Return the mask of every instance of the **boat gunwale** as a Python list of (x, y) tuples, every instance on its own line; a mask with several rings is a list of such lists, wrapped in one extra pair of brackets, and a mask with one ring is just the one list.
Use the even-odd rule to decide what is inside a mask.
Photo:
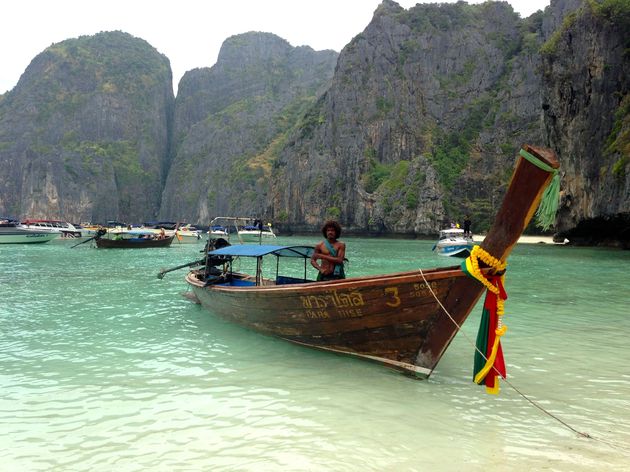
[[(308, 291), (317, 291), (335, 289), (361, 288), (372, 286), (377, 286), (382, 283), (389, 285), (393, 283), (412, 283), (421, 280), (431, 281), (455, 277), (468, 277), (459, 266), (450, 266), (443, 268), (422, 269), (386, 274), (369, 275), (329, 281), (316, 281), (278, 285), (274, 284), (262, 285), (233, 286), (216, 284), (207, 286), (203, 281), (196, 278), (193, 270), (186, 275), (185, 279), (191, 286), (199, 288), (210, 288), (214, 291), (227, 292), (267, 292), (276, 291), (281, 292), (301, 290)], [(250, 274), (240, 274), (248, 277), (255, 278)], [(485, 268), (484, 272), (490, 270)], [(264, 279), (271, 281), (273, 279)]]

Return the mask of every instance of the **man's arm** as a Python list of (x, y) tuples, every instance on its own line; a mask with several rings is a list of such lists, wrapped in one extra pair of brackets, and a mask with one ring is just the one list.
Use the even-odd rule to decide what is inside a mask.
[(317, 263), (317, 259), (322, 257), (322, 253), (321, 255), (320, 245), (322, 244), (317, 244), (311, 257), (311, 264), (316, 270), (320, 271), (321, 269), (320, 265)]
[(343, 264), (345, 259), (345, 247), (346, 249), (345, 243), (341, 243), (337, 252), (337, 257), (339, 260), (338, 264)]
[[(329, 254), (318, 253), (317, 258), (321, 259), (326, 260), (335, 264), (343, 264), (345, 256), (345, 243), (340, 243), (336, 250), (338, 256), (334, 257)], [(315, 257), (315, 252), (312, 256)], [(316, 247), (316, 252), (318, 249)]]

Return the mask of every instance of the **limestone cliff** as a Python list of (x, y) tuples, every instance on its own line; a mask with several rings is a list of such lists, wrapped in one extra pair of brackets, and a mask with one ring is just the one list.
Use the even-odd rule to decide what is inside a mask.
[(277, 151), (283, 146), (287, 134), (296, 124), (300, 115), (329, 86), (338, 54), (333, 51), (315, 51), (308, 47), (293, 47), (286, 41), (272, 34), (252, 32), (228, 38), (223, 44), (216, 64), (212, 68), (189, 71), (181, 80), (176, 101), (173, 136), (173, 163), (166, 183), (160, 215), (164, 218), (176, 218), (207, 223), (215, 216), (271, 216), (265, 212)]
[(630, 246), (630, 56), (630, 4), (616, 1), (587, 2), (580, 8), (567, 15), (542, 49), (543, 102), (545, 134), (560, 158), (562, 165), (562, 203), (558, 221), (558, 228), (562, 234), (574, 242), (594, 244), (616, 239), (622, 244)]
[(419, 4), (407, 11), (391, 0), (383, 0), (369, 25), (339, 53), (294, 46), (270, 33), (247, 33), (226, 39), (215, 66), (186, 72), (173, 99), (169, 61), (144, 41), (119, 32), (72, 39), (52, 46), (33, 59), (15, 89), (0, 97), (0, 214), (19, 217), (57, 217), (74, 221), (118, 219), (139, 222), (155, 217), (206, 224), (216, 215), (244, 215), (268, 218), (284, 231), (316, 230), (326, 217), (339, 218), (346, 229), (364, 233), (432, 235), (447, 221), (471, 214), (475, 232), (486, 230), (503, 193), (521, 143), (548, 145), (560, 155), (562, 200), (556, 228), (575, 242), (630, 245), (630, 101), (628, 97), (630, 9), (627, 0), (552, 0), (548, 8), (522, 20), (506, 2)]
[(384, 0), (369, 26), (341, 52), (332, 86), (304, 118), (300, 126), (281, 153), (271, 212), (290, 229), (312, 229), (326, 217), (336, 217), (354, 231), (418, 234), (433, 234), (446, 221), (472, 215), (477, 231), (486, 229), (499, 201), (519, 146), (526, 142), (550, 146), (559, 154), (562, 168), (562, 200), (556, 229), (577, 243), (630, 245), (630, 146), (630, 127), (628, 89), (630, 6), (623, 0), (553, 0), (547, 9), (523, 20), (518, 18), (506, 3), (419, 5), (406, 11), (390, 0)]
[(0, 102), (0, 212), (24, 218), (60, 218), (72, 221), (104, 221), (108, 219), (138, 220), (157, 214), (168, 151), (169, 119), (173, 104), (172, 80), (169, 61), (144, 41), (121, 32), (110, 32), (63, 41), (50, 47), (33, 59), (15, 88), (3, 96)]
[(541, 142), (539, 96), (540, 78), (536, 70), (537, 47), (543, 42), (539, 21), (522, 22), (507, 3), (418, 5), (406, 11), (393, 1), (385, 0), (378, 8), (371, 23), (341, 52), (332, 85), (323, 98), (309, 112), (281, 155), (272, 208), (274, 216), (292, 229), (312, 228), (327, 217), (338, 217), (349, 230), (417, 234), (433, 234), (449, 219), (461, 219), (465, 213), (471, 214), (478, 230), (487, 225), (501, 196), (515, 155), (521, 142)]

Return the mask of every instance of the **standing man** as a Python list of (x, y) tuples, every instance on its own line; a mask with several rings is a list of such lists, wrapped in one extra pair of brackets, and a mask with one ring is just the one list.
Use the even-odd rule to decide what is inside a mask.
[(464, 224), (463, 230), (464, 228), (464, 236), (467, 237), (472, 237), (471, 228), (471, 221), (468, 215), (466, 215), (464, 221), (463, 226)]
[[(318, 270), (317, 281), (323, 281), (344, 279), (345, 275), (343, 266), (345, 255), (345, 243), (338, 240), (341, 234), (341, 228), (338, 222), (330, 220), (325, 222), (322, 228), (322, 233), (325, 239), (315, 246), (315, 250), (311, 258), (311, 263), (314, 268)], [(321, 265), (316, 261), (321, 260)]]

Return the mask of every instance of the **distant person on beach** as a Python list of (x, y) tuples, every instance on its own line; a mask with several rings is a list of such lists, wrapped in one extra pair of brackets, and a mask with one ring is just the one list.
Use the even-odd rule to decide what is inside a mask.
[(472, 237), (471, 228), (471, 223), (470, 216), (466, 215), (463, 223), (464, 235), (466, 237)]
[[(330, 220), (325, 222), (321, 230), (325, 239), (315, 246), (315, 250), (311, 258), (311, 263), (314, 268), (318, 270), (317, 281), (323, 281), (344, 279), (345, 275), (343, 266), (345, 255), (345, 243), (338, 240), (341, 234), (341, 227), (337, 221)], [(321, 264), (317, 262), (320, 260)]]

